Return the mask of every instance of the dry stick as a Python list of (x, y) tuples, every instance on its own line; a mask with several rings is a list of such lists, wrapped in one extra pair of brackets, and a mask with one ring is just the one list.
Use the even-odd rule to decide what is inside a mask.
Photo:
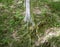
[(30, 0), (25, 0), (26, 10), (26, 12), (24, 20), (26, 22), (30, 22)]
[(28, 23), (30, 22), (33, 26), (35, 25), (33, 21), (32, 20), (30, 13), (30, 0), (25, 0), (25, 6), (26, 4), (25, 8), (26, 6), (26, 11), (24, 21)]
[[(28, 27), (29, 29), (28, 25), (29, 27), (29, 22), (31, 22), (30, 10), (30, 0), (25, 0), (25, 4), (26, 10), (24, 21), (27, 22), (27, 33), (29, 33), (29, 30)], [(31, 39), (30, 34), (29, 37), (30, 39), (29, 40), (31, 45)]]

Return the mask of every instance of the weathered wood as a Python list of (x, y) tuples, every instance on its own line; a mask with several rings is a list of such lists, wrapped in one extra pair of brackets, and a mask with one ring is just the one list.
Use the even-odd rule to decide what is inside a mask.
[(30, 22), (31, 18), (30, 20), (31, 16), (30, 18), (30, 0), (26, 0), (25, 2), (27, 3), (25, 3), (26, 7), (26, 12), (24, 20), (26, 22)]

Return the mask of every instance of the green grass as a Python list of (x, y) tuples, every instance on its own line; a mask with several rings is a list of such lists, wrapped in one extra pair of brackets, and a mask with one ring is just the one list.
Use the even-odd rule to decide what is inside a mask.
[[(31, 5), (30, 3), (31, 7), (31, 17), (32, 17), (35, 24), (35, 25), (33, 28), (31, 24), (27, 25), (28, 24), (23, 21), (25, 14), (24, 16), (25, 9), (24, 4), (24, 0), (18, 0), (23, 2), (20, 4), (15, 3), (17, 4), (15, 4), (13, 0), (0, 0), (0, 4), (1, 3), (5, 6), (0, 6), (0, 46), (3, 47), (11, 47), (9, 46), (14, 47), (33, 47), (35, 41), (38, 39), (36, 35), (36, 29), (38, 33), (38, 34), (42, 34), (43, 36), (45, 29), (53, 27), (60, 27), (60, 12), (59, 14), (60, 10), (60, 5), (59, 7), (60, 3), (60, 2), (52, 2), (47, 0), (41, 1), (43, 0), (37, 0), (39, 1), (35, 0), (31, 0)], [(40, 11), (41, 9), (42, 13), (40, 14), (36, 14), (32, 13), (35, 12), (32, 10), (36, 8), (34, 7), (38, 7)], [(18, 33), (14, 34), (17, 36), (14, 36), (18, 39), (16, 41), (15, 37), (14, 39), (12, 35), (16, 32)], [(43, 44), (43, 47), (48, 47), (48, 46)], [(49, 8), (49, 9), (45, 7), (46, 4)], [(15, 6), (13, 8), (9, 7), (11, 6)], [(58, 47), (60, 47), (58, 46), (60, 45), (56, 44)], [(60, 40), (59, 42), (57, 41), (58, 42), (56, 43), (60, 43)], [(49, 13), (51, 14), (47, 13), (47, 12), (51, 12)], [(51, 43), (53, 40), (52, 38)], [(31, 26), (32, 29), (30, 29)], [(37, 28), (38, 26), (38, 30)], [(50, 8), (50, 11), (49, 10)], [(38, 24), (39, 23), (41, 24)], [(57, 40), (57, 37), (56, 39)]]

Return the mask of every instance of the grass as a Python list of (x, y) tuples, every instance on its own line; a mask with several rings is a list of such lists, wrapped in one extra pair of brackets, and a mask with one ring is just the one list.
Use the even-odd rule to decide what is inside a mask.
[[(0, 0), (0, 5), (3, 5), (1, 6), (0, 7), (0, 46), (3, 47), (33, 47), (33, 46), (35, 42), (38, 38), (37, 34), (38, 32), (38, 35), (41, 34), (43, 35), (45, 30), (52, 27), (60, 27), (60, 15), (59, 17), (60, 13), (59, 14), (60, 10), (59, 11), (60, 6), (59, 8), (60, 2), (53, 2), (45, 0), (44, 1), (40, 0), (36, 1), (38, 0), (32, 0), (34, 1), (31, 0), (31, 5), (30, 3), (31, 7), (31, 16), (33, 20), (33, 21), (35, 24), (34, 28), (31, 24), (27, 25), (28, 24), (23, 21), (25, 14), (24, 15), (25, 9), (24, 4), (24, 0), (20, 0), (17, 2), (10, 0)], [(38, 9), (40, 12), (41, 10), (41, 14), (39, 14), (33, 13), (35, 9), (36, 10)], [(43, 44), (43, 47), (49, 47), (47, 45)], [(51, 42), (55, 40), (52, 39), (50, 40), (49, 39), (49, 43), (51, 41)], [(16, 4), (20, 1), (22, 1), (22, 3), (18, 4)], [(55, 38), (56, 40), (58, 39), (56, 38)], [(57, 45), (58, 47), (60, 46), (58, 45)], [(59, 43), (58, 41), (57, 43)], [(37, 9), (36, 8), (37, 6)]]

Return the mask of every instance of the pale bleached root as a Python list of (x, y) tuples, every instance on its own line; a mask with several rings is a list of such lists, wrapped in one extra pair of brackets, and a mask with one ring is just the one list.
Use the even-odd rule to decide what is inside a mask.
[(38, 41), (35, 42), (35, 45), (38, 46), (41, 44), (45, 43), (43, 42), (48, 42), (48, 39), (51, 39), (53, 37), (58, 37), (60, 34), (60, 28), (58, 28), (54, 27), (54, 28), (47, 29), (44, 34), (44, 35), (38, 38)]
[(24, 20), (25, 22), (29, 22), (31, 17), (30, 14), (30, 0), (25, 0), (26, 12)]
[(26, 9), (25, 14), (24, 22), (28, 22), (26, 23), (30, 22), (33, 26), (35, 25), (31, 17), (30, 12), (30, 0), (25, 0), (25, 5)]

